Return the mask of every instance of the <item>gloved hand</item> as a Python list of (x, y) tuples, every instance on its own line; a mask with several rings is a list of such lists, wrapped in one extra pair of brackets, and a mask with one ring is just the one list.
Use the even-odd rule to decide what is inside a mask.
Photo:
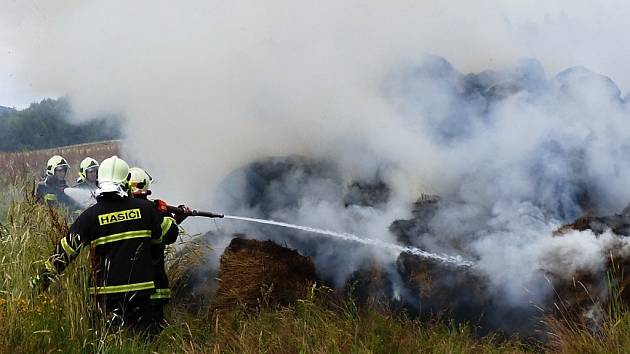
[(155, 199), (154, 202), (154, 204), (157, 210), (162, 213), (167, 213), (168, 211), (168, 204), (163, 200), (159, 199)]
[(178, 211), (174, 213), (174, 218), (176, 222), (178, 225), (182, 222), (190, 215), (191, 215), (192, 211), (190, 208), (184, 205), (178, 205), (178, 208), (177, 206)]
[(44, 269), (37, 274), (31, 277), (30, 282), (31, 287), (36, 293), (40, 293), (47, 290), (50, 285), (50, 278), (48, 275), (46, 270)]

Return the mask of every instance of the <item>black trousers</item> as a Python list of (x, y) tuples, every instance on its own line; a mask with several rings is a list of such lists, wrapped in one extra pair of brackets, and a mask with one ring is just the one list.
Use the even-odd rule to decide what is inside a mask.
[(161, 328), (165, 328), (166, 326), (166, 322), (164, 312), (164, 308), (168, 302), (169, 301), (157, 300), (153, 300), (152, 303), (152, 308), (153, 318), (156, 324), (158, 324)]
[(135, 296), (109, 297), (104, 296), (96, 300), (96, 308), (97, 312), (95, 317), (97, 328), (105, 326), (102, 330), (108, 333), (116, 332), (122, 329), (128, 330), (134, 334), (154, 336), (160, 333), (161, 327), (157, 321), (153, 312), (154, 309), (149, 296)]

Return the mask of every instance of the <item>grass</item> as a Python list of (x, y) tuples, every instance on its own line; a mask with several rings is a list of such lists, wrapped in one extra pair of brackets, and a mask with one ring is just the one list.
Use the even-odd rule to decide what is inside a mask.
[[(285, 353), (522, 353), (545, 352), (574, 353), (624, 353), (630, 351), (630, 312), (617, 300), (604, 311), (607, 319), (599, 331), (593, 332), (580, 325), (555, 319), (547, 319), (550, 343), (535, 345), (514, 340), (504, 340), (490, 336), (482, 339), (474, 338), (471, 327), (442, 321), (422, 322), (389, 311), (385, 308), (359, 308), (352, 299), (332, 300), (327, 288), (313, 287), (306, 290), (304, 298), (289, 306), (261, 306), (255, 310), (239, 307), (231, 311), (218, 310), (214, 312), (194, 310), (174, 302), (166, 312), (170, 326), (152, 341), (124, 333), (109, 333), (95, 330), (89, 314), (93, 305), (86, 289), (89, 265), (85, 251), (47, 292), (38, 295), (30, 287), (30, 278), (40, 267), (67, 226), (65, 214), (33, 202), (33, 179), (0, 177), (0, 310), (0, 353)], [(195, 264), (199, 261), (188, 252), (171, 261), (180, 273), (187, 263)], [(202, 251), (195, 257), (203, 257)]]
[(548, 320), (552, 334), (548, 350), (559, 353), (626, 353), (630, 352), (630, 313), (626, 310), (605, 321), (601, 329), (595, 332), (589, 330), (581, 326), (563, 323), (556, 320)]
[(605, 320), (595, 326), (592, 321), (573, 321), (564, 316), (546, 319), (550, 339), (548, 345), (554, 352), (563, 353), (630, 353), (630, 312), (627, 303), (623, 302), (622, 298), (625, 289), (617, 284), (615, 273), (620, 272), (623, 279), (623, 267), (617, 264), (612, 264), (612, 268), (608, 272), (607, 278), (609, 302), (605, 305), (593, 304), (595, 308), (601, 310), (600, 316)]

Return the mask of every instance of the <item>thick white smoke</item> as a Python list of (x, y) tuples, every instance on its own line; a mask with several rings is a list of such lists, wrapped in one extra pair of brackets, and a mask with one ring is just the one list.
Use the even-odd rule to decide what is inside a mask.
[[(435, 152), (421, 131), (410, 132), (408, 126), (383, 98), (383, 80), (402, 63), (413, 63), (423, 53), (435, 53), (445, 57), (465, 71), (506, 66), (525, 56), (540, 58), (553, 72), (580, 63), (628, 84), (624, 55), (584, 55), (591, 52), (610, 53), (627, 39), (614, 31), (627, 26), (622, 14), (628, 12), (627, 6), (592, 8), (572, 2), (533, 7), (517, 1), (507, 3), (496, 1), (455, 6), (436, 2), (399, 1), (386, 4), (355, 1), (310, 3), (289, 1), (234, 3), (191, 1), (180, 5), (167, 2), (86, 2), (68, 1), (44, 3), (27, 1), (5, 4), (2, 17), (14, 38), (6, 40), (16, 47), (21, 65), (18, 76), (38, 90), (54, 90), (71, 95), (78, 110), (125, 110), (129, 118), (127, 150), (160, 177), (167, 195), (200, 202), (196, 197), (212, 191), (218, 181), (233, 169), (257, 157), (290, 153), (337, 155), (353, 174), (373, 170), (375, 161), (393, 161), (411, 172), (414, 182), (420, 180), (435, 189), (444, 175), (439, 171), (446, 158)], [(199, 175), (211, 182), (199, 186)]]
[[(323, 183), (313, 186), (312, 198), (305, 196), (297, 208), (277, 215), (287, 221), (358, 233), (393, 241), (386, 229), (393, 219), (409, 217), (408, 205), (423, 191), (437, 192), (449, 200), (430, 223), (430, 233), (415, 241), (417, 245), (449, 253), (461, 253), (479, 259), (479, 266), (508, 298), (522, 304), (541, 284), (541, 269), (601, 267), (599, 257), (580, 257), (578, 265), (567, 260), (579, 255), (604, 255), (610, 235), (599, 241), (585, 241), (585, 236), (552, 239), (551, 230), (589, 208), (602, 213), (618, 212), (630, 199), (630, 127), (627, 107), (615, 83), (580, 67), (556, 75), (560, 70), (579, 65), (609, 76), (625, 87), (630, 85), (630, 69), (625, 63), (630, 6), (620, 1), (594, 7), (587, 1), (562, 1), (536, 6), (524, 1), (488, 1), (454, 5), (436, 1), (377, 2), (349, 1), (184, 2), (62, 1), (38, 3), (28, 1), (8, 4), (0, 19), (7, 18), (16, 36), (10, 43), (20, 54), (20, 76), (37, 90), (67, 93), (81, 112), (124, 111), (128, 116), (124, 151), (156, 177), (155, 195), (212, 210), (218, 184), (234, 170), (260, 158), (296, 154), (337, 163), (343, 183), (379, 177), (392, 187), (392, 199), (383, 210), (348, 210), (330, 201), (338, 190)], [(346, 251), (336, 258), (358, 264)], [(461, 74), (494, 69), (474, 77)], [(320, 253), (334, 256), (335, 248)], [(429, 55), (440, 55), (455, 65)], [(547, 290), (534, 295), (538, 301)]]

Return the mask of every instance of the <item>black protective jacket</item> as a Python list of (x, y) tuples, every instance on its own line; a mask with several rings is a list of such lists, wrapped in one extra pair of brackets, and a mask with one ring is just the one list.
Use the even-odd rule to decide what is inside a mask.
[(69, 232), (56, 247), (54, 255), (46, 262), (46, 271), (44, 275), (49, 277), (62, 272), (65, 268), (78, 254), (85, 247), (91, 248), (92, 264), (92, 276), (90, 280), (91, 293), (98, 296), (106, 294), (108, 298), (125, 297), (136, 294), (149, 296), (155, 292), (155, 274), (152, 262), (151, 245), (162, 243), (162, 230), (163, 216), (155, 210), (153, 204), (145, 200), (119, 196), (110, 192), (97, 198), (97, 203), (84, 211), (71, 226)]

